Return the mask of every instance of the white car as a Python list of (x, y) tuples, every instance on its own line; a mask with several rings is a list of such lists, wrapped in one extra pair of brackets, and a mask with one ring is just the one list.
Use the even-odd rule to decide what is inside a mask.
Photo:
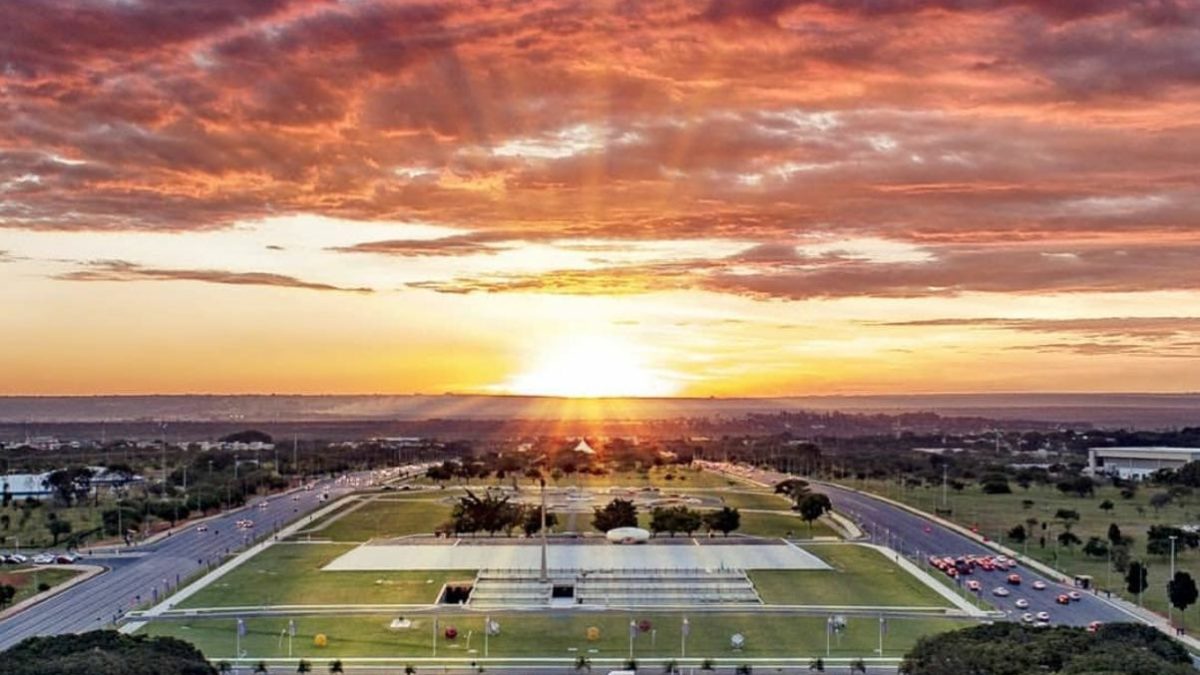
[(1041, 622), (1049, 622), (1050, 618), (1049, 613), (1045, 611), (1041, 611), (1036, 614), (1037, 620)]
[(209, 527), (205, 524), (201, 524), (196, 527), (196, 532), (200, 533), (207, 532)]
[(13, 553), (8, 556), (8, 561), (12, 564), (24, 564), (28, 562), (28, 557), (18, 553)]
[(1077, 601), (1081, 600), (1082, 596), (1078, 591), (1071, 591), (1067, 594), (1071, 601)]
[(1028, 624), (1032, 623), (1036, 620), (1033, 614), (1027, 612), (1021, 615), (1021, 622)]
[(46, 553), (42, 553), (34, 556), (32, 559), (32, 563), (39, 565), (48, 565), (53, 564), (55, 560), (54, 556)]
[(1010, 595), (1010, 591), (1004, 587), (995, 587), (992, 592), (994, 596), (1001, 597), (1006, 597)]
[(1026, 609), (1030, 606), (1028, 600), (1022, 598), (1015, 601), (1015, 606), (1020, 609)]
[(1039, 580), (1033, 582), (1031, 586), (1035, 590), (1046, 590), (1047, 585), (1043, 582)]

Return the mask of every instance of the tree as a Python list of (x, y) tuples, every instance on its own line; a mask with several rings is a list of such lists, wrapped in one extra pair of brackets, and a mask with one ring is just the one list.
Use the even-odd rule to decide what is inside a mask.
[(832, 503), (827, 495), (817, 493), (813, 493), (804, 497), (795, 508), (799, 511), (802, 519), (808, 524), (810, 538), (812, 534), (812, 523), (826, 513), (832, 510)]
[(260, 660), (255, 666), (253, 672), (256, 673), (269, 673), (268, 667), (265, 662)]
[(1059, 544), (1070, 549), (1074, 546), (1082, 543), (1082, 540), (1076, 535), (1068, 530), (1061, 533), (1056, 537)]
[(72, 530), (72, 524), (68, 521), (56, 517), (49, 520), (47, 527), (53, 538), (52, 546), (57, 546), (61, 535), (69, 534)]
[(1130, 594), (1137, 595), (1139, 604), (1141, 603), (1141, 595), (1148, 586), (1148, 572), (1145, 566), (1140, 561), (1134, 561), (1129, 564), (1125, 580), (1127, 590)]
[(1058, 509), (1055, 514), (1055, 519), (1063, 522), (1064, 526), (1069, 529), (1071, 525), (1080, 520), (1080, 517), (1078, 512), (1072, 509)]
[(1056, 486), (1059, 491), (1065, 494), (1069, 494), (1073, 493), (1080, 498), (1094, 495), (1095, 483), (1090, 477), (1081, 475), (1074, 478), (1061, 481)]
[(1099, 508), (1107, 513), (1112, 511), (1115, 506), (1113, 502), (1109, 499), (1105, 499), (1099, 504)]
[(1007, 535), (1009, 540), (1019, 544), (1024, 543), (1027, 539), (1027, 533), (1025, 527), (1019, 524), (1008, 531)]
[(1129, 546), (1125, 544), (1111, 545), (1111, 560), (1113, 570), (1123, 574), (1127, 573), (1131, 560)]
[(411, 664), (407, 664), (404, 669), (405, 675), (416, 675), (417, 671), (415, 667)]
[(715, 663), (713, 659), (709, 658), (704, 658), (701, 663), (700, 668), (703, 671), (713, 671), (715, 668)]
[(1015, 623), (998, 622), (922, 638), (906, 655), (898, 670), (907, 675), (961, 675), (965, 673), (986, 673), (990, 675), (1021, 675), (1032, 673), (1080, 675), (1084, 673), (1135, 675), (1182, 675), (1191, 672), (1190, 657), (1184, 647), (1149, 625), (1115, 623), (1102, 625), (1093, 634), (1077, 627), (1059, 626), (1036, 628)]
[(865, 662), (862, 658), (857, 658), (851, 663), (851, 667), (850, 669), (851, 673), (867, 673)]
[(1116, 523), (1110, 523), (1107, 532), (1107, 538), (1110, 544), (1115, 546), (1123, 543), (1124, 541), (1120, 528)]
[(1195, 602), (1200, 594), (1195, 582), (1189, 573), (1182, 571), (1177, 571), (1172, 580), (1168, 582), (1168, 596), (1172, 605), (1181, 611), (1181, 617), (1186, 617), (1185, 610)]
[(0, 584), (0, 607), (4, 607), (10, 604), (14, 599), (17, 592), (16, 588), (9, 584)]
[(731, 532), (740, 528), (740, 513), (738, 509), (726, 506), (719, 510), (706, 512), (703, 516), (704, 525), (711, 531), (719, 531), (726, 537)]
[(823, 658), (819, 657), (818, 658), (811, 660), (809, 666), (809, 670), (819, 672), (825, 672), (825, 666)]
[[(541, 531), (541, 505), (523, 510), (522, 527), (526, 537), (531, 537)], [(547, 512), (546, 517), (546, 524), (548, 528), (552, 528), (558, 524), (558, 515), (552, 512)]]
[(664, 675), (675, 675), (679, 670), (678, 662), (674, 659), (671, 659), (664, 663), (663, 670)]
[(0, 658), (0, 671), (6, 675), (90, 674), (149, 675), (215, 675), (219, 670), (206, 660), (201, 652), (189, 643), (174, 638), (124, 635), (114, 631), (93, 631), (80, 634), (66, 634), (26, 639), (4, 653)]
[(1167, 492), (1161, 492), (1155, 494), (1150, 497), (1149, 502), (1150, 506), (1155, 509), (1156, 513), (1170, 504), (1174, 500), (1171, 494)]
[(342, 662), (339, 658), (329, 664), (329, 673), (344, 673), (344, 667)]
[(591, 663), (589, 658), (581, 655), (576, 657), (574, 667), (575, 671), (577, 672), (585, 670), (589, 673), (591, 672)]
[(1011, 490), (1007, 478), (1002, 474), (991, 474), (984, 476), (981, 480), (981, 488), (983, 493), (991, 495), (996, 494), (1010, 494)]
[(1098, 537), (1092, 536), (1087, 541), (1082, 550), (1084, 554), (1090, 557), (1103, 557), (1107, 555), (1109, 551), (1109, 547), (1105, 544), (1104, 540)]
[(592, 522), (594, 528), (604, 533), (620, 527), (637, 527), (637, 509), (632, 501), (617, 498), (610, 501), (606, 506), (595, 508)]
[(297, 670), (296, 672), (301, 673), (308, 673), (312, 671), (312, 666), (308, 661), (304, 659), (300, 659), (298, 663)]
[(791, 478), (777, 483), (774, 487), (774, 493), (788, 496), (794, 503), (798, 503), (803, 497), (809, 493), (809, 482), (795, 478)]
[(684, 506), (675, 506), (664, 508), (654, 508), (651, 513), (651, 519), (650, 528), (654, 533), (667, 532), (673, 537), (675, 533), (680, 531), (687, 532), (689, 535), (701, 526), (702, 520), (701, 514)]
[(75, 500), (85, 497), (90, 490), (93, 471), (87, 467), (71, 467), (59, 470), (50, 473), (43, 481), (44, 485), (52, 490), (56, 499), (66, 506), (71, 506)]
[(217, 669), (219, 673), (227, 673), (232, 671), (232, 665), (227, 661), (221, 660), (217, 665)]

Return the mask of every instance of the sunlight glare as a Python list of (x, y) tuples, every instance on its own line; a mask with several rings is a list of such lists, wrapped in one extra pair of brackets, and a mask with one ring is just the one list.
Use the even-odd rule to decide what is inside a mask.
[(590, 398), (631, 396), (642, 397), (671, 396), (679, 391), (680, 383), (669, 374), (647, 364), (642, 350), (627, 341), (609, 336), (572, 337), (567, 341), (552, 345), (535, 355), (529, 368), (499, 388), (511, 394)]

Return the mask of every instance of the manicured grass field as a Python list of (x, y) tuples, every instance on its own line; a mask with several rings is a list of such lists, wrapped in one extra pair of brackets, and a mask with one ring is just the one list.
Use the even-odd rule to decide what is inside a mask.
[(18, 603), (38, 593), (38, 586), (43, 583), (53, 587), (67, 581), (82, 573), (72, 570), (60, 569), (49, 567), (25, 567), (21, 568), (0, 569), (0, 585), (12, 585), (17, 592), (12, 604)]
[[(790, 532), (790, 538), (810, 538), (810, 526), (795, 513), (787, 512), (753, 512), (741, 511), (741, 526), (737, 533), (767, 537), (788, 537)], [(819, 520), (813, 522), (811, 526), (811, 537), (833, 537), (837, 534), (825, 523)]]
[[(1064, 526), (1053, 517), (1059, 508), (1078, 511), (1081, 519), (1070, 528), (1085, 543), (1092, 535), (1105, 539), (1109, 523), (1116, 523), (1124, 535), (1133, 537), (1132, 558), (1149, 564), (1149, 586), (1142, 599), (1146, 606), (1163, 614), (1167, 612), (1166, 586), (1170, 565), (1169, 556), (1153, 556), (1146, 553), (1146, 532), (1151, 525), (1184, 525), (1200, 522), (1200, 496), (1185, 497), (1157, 511), (1149, 505), (1150, 497), (1165, 490), (1142, 486), (1132, 499), (1125, 499), (1111, 486), (1097, 487), (1094, 498), (1062, 494), (1053, 486), (1032, 486), (1027, 490), (1012, 482), (1012, 495), (985, 495), (975, 484), (961, 491), (950, 491), (948, 496), (953, 520), (967, 526), (977, 526), (981, 533), (1068, 573), (1092, 575), (1100, 587), (1137, 601), (1126, 592), (1122, 574), (1110, 570), (1106, 557), (1088, 558), (1077, 545), (1071, 549), (1055, 544)], [(941, 504), (941, 488), (921, 488), (901, 490), (893, 483), (850, 481), (850, 485), (875, 492), (928, 511)], [(1176, 567), (1200, 579), (1200, 552), (1181, 549), (1177, 552)], [(1023, 524), (1032, 535), (1024, 545), (1008, 541), (1007, 532), (1017, 524)], [(1200, 625), (1200, 605), (1188, 609), (1188, 625)], [(1115, 507), (1107, 513), (1098, 506), (1106, 499)], [(1037, 518), (1038, 524), (1032, 527), (1024, 521)], [(1027, 508), (1023, 503), (1026, 499), (1034, 503)], [(1046, 539), (1044, 548), (1039, 540), (1044, 534)]]
[(376, 500), (368, 502), (340, 517), (335, 513), (328, 516), (328, 525), (323, 527), (321, 523), (314, 523), (301, 538), (310, 533), (312, 537), (338, 542), (363, 542), (371, 539), (393, 537), (414, 534), (432, 533), (438, 525), (448, 519), (452, 508), (438, 498), (431, 498), (424, 500)]
[[(500, 635), (489, 639), (489, 657), (560, 656), (569, 660), (580, 654), (593, 658), (625, 658), (629, 654), (629, 620), (650, 620), (656, 634), (640, 633), (634, 641), (634, 654), (648, 672), (660, 672), (662, 661), (680, 656), (682, 613), (571, 612), (491, 614), (501, 627)], [(741, 658), (770, 657), (803, 657), (825, 655), (826, 644), (825, 617), (781, 615), (689, 613), (688, 657), (716, 659), (718, 663), (737, 664)], [(431, 615), (409, 615), (413, 627), (399, 632), (387, 629), (393, 615), (298, 618), (293, 655), (313, 660), (320, 671), (329, 659), (351, 657), (432, 657), (433, 621)], [(235, 620), (209, 619), (185, 622), (165, 621), (150, 624), (142, 632), (179, 637), (199, 646), (210, 660), (230, 659), (235, 649)], [(440, 615), (437, 655), (441, 657), (482, 658), (484, 614)], [(247, 618), (247, 635), (240, 641), (248, 659), (285, 657), (288, 640), (279, 638), (287, 626), (287, 618)], [(884, 643), (885, 656), (900, 656), (920, 637), (972, 624), (942, 619), (890, 619)], [(846, 631), (830, 645), (832, 656), (869, 656), (879, 643), (878, 619), (850, 617)], [(745, 648), (737, 652), (730, 647), (730, 638), (735, 632), (746, 636)], [(600, 638), (592, 643), (585, 638), (588, 626), (600, 628)], [(458, 629), (458, 639), (448, 640), (441, 634), (448, 625)], [(313, 647), (313, 637), (319, 633), (327, 636), (327, 647)]]
[(449, 579), (473, 579), (474, 572), (379, 571), (323, 572), (321, 568), (355, 546), (342, 544), (281, 543), (274, 545), (180, 604), (185, 608), (275, 605), (362, 604), (421, 604), (434, 602), (443, 584)]
[(842, 605), (917, 606), (950, 607), (947, 600), (874, 549), (851, 544), (810, 544), (803, 547), (833, 567), (834, 571), (755, 570), (748, 573), (764, 602), (768, 604)]

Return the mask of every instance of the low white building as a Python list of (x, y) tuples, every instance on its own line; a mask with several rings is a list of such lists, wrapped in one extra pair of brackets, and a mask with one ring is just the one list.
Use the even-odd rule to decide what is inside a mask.
[(1125, 478), (1141, 479), (1163, 469), (1175, 470), (1192, 461), (1200, 461), (1200, 448), (1152, 446), (1150, 447), (1104, 447), (1090, 448), (1088, 454), (1088, 471), (1092, 476), (1113, 475)]

